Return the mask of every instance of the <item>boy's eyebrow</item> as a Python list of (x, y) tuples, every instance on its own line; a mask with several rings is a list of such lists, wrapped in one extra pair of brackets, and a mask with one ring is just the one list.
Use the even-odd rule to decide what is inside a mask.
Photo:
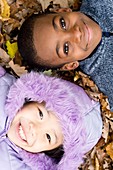
[(52, 24), (54, 29), (57, 30), (58, 28), (55, 22), (55, 18), (58, 16), (54, 16), (52, 20)]
[(59, 58), (61, 58), (59, 52), (59, 47), (60, 49), (59, 44), (60, 43), (57, 43), (56, 48), (56, 52)]
[[(55, 20), (57, 16), (54, 16), (52, 20), (52, 23), (54, 30), (58, 31), (56, 30), (58, 30), (58, 26), (56, 25)], [(56, 52), (59, 58), (61, 58), (59, 52), (59, 43), (57, 43), (56, 48)]]

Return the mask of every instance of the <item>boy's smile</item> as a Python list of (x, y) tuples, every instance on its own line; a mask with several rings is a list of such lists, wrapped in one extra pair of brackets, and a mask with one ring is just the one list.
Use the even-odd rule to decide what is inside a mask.
[(26, 105), (19, 111), (13, 120), (9, 130), (8, 132), (8, 136), (10, 140), (20, 147), (27, 151), (31, 152), (35, 152), (35, 153), (39, 152), (53, 149), (59, 146), (63, 143), (63, 138), (62, 131), (60, 125), (60, 124), (57, 118), (52, 112), (48, 112), (43, 105), (44, 104), (39, 104), (35, 102)]
[(51, 65), (60, 65), (70, 63), (75, 63), (88, 57), (100, 42), (102, 34), (102, 32), (99, 25), (91, 19), (85, 15), (79, 12), (64, 12), (66, 13), (50, 14), (49, 14), (43, 17), (37, 19), (34, 29), (34, 44), (37, 51), (38, 56), (43, 59)]

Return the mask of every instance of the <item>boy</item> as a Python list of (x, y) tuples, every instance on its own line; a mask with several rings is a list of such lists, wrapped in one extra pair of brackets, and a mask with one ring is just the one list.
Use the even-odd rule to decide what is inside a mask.
[[(113, 111), (113, 77), (112, 79), (113, 71), (113, 38), (112, 34), (113, 28), (113, 0), (83, 0), (80, 10), (80, 12), (75, 13), (77, 12), (60, 13), (44, 15), (37, 17), (31, 17), (31, 21), (29, 20), (26, 21), (21, 30), (18, 38), (18, 42), (19, 50), (22, 56), (27, 62), (28, 65), (32, 68), (37, 67), (38, 69), (45, 68), (43, 69), (52, 68), (59, 68), (65, 70), (69, 70), (77, 68), (79, 66), (86, 74), (90, 75), (96, 84), (103, 93), (108, 96), (108, 98), (110, 105), (111, 111)], [(23, 28), (23, 33), (21, 32)], [(62, 11), (60, 8), (60, 12)]]

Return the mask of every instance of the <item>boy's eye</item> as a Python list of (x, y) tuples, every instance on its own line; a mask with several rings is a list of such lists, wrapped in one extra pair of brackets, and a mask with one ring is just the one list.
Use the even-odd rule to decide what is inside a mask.
[(62, 28), (66, 30), (66, 23), (64, 19), (65, 18), (60, 18), (60, 24)]
[(42, 121), (43, 117), (43, 114), (41, 110), (39, 108), (39, 115)]
[(67, 41), (64, 45), (63, 50), (66, 55), (68, 55), (69, 51), (69, 45)]
[(48, 138), (49, 144), (51, 142), (51, 138), (49, 134), (46, 134), (47, 140)]

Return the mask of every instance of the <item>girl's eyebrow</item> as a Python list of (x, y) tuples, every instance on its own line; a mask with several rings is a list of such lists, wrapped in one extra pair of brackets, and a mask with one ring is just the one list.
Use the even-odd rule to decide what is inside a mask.
[(55, 140), (55, 144), (57, 144), (58, 140), (58, 138), (55, 131), (54, 130)]
[(39, 113), (43, 114), (41, 110), (38, 108)]
[(43, 113), (39, 107), (38, 106), (36, 107), (39, 113), (42, 114), (43, 114)]

